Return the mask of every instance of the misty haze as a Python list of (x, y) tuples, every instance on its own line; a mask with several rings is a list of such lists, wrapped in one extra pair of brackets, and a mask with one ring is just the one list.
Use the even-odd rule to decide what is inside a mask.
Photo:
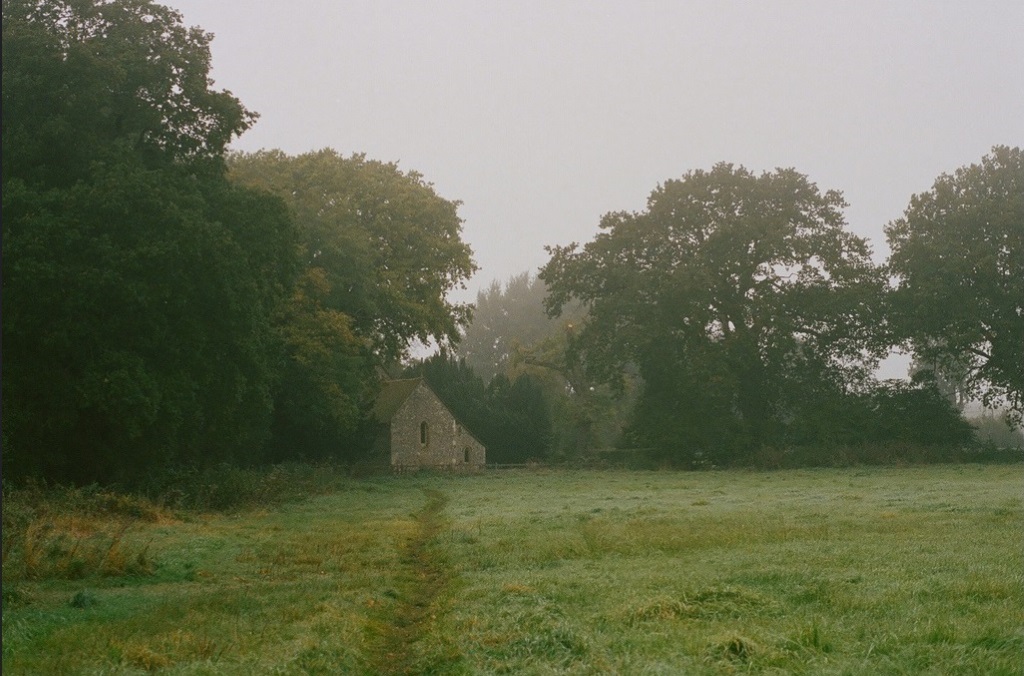
[(1024, 450), (1024, 4), (1017, 2), (638, 2), (3, 0), (3, 104), (3, 664), (5, 673), (417, 674), (562, 673), (1020, 673), (1024, 668), (1021, 468)]

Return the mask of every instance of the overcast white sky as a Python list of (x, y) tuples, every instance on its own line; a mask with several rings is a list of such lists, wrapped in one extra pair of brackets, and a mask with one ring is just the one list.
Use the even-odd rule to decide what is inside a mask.
[(799, 2), (649, 1), (608, 2), (530, 1), (484, 2), (281, 0), (164, 0), (184, 13), (185, 22), (212, 32), (214, 86), (229, 89), (262, 118), (233, 147), (241, 149), (279, 148), (293, 154), (329, 146), (345, 154), (357, 151), (423, 174), (443, 197), (463, 201), (464, 234), (481, 268), (464, 300), (490, 281), (537, 268), (547, 260), (544, 245), (591, 240), (603, 212), (644, 209), (647, 194), (661, 181), (726, 160), (756, 171), (793, 166), (824, 188), (844, 191), (850, 229), (871, 239), (879, 260), (887, 254), (882, 225), (901, 215), (912, 193), (928, 189), (939, 174), (979, 160), (994, 144), (1024, 145), (1024, 3), (1020, 0)]

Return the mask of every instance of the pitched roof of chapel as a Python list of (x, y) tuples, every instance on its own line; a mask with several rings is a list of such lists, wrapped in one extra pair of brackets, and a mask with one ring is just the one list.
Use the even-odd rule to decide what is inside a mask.
[(371, 411), (372, 417), (380, 422), (389, 422), (401, 406), (417, 387), (423, 382), (422, 377), (417, 378), (394, 380), (384, 382)]

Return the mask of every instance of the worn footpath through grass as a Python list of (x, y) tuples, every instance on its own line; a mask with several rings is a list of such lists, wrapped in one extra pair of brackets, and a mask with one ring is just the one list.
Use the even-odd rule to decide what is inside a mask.
[[(424, 654), (417, 649), (419, 643), (431, 635), (433, 624), (444, 608), (440, 597), (451, 577), (451, 568), (439, 548), (435, 546), (434, 540), (444, 526), (443, 511), (448, 499), (443, 492), (433, 489), (424, 489), (428, 500), (415, 519), (415, 529), (402, 545), (400, 584), (396, 605), (390, 609), (377, 626), (381, 634), (371, 654), (369, 670), (379, 674), (422, 674)], [(443, 665), (435, 659), (431, 666), (434, 671)], [(458, 655), (452, 652), (449, 657), (454, 658)]]
[(268, 511), (225, 516), (182, 515), (177, 522), (138, 523), (120, 537), (125, 551), (146, 550), (152, 570), (117, 576), (93, 574), (77, 579), (26, 579), (4, 574), (3, 665), (5, 673), (329, 674), (784, 673), (1020, 674), (1024, 666), (1024, 501), (1024, 466), (1010, 465), (750, 472), (493, 472), (471, 477), (407, 476), (353, 481), (336, 493)]

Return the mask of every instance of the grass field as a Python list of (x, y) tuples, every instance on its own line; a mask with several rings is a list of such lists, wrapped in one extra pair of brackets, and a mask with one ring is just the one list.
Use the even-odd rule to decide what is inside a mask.
[[(492, 472), (477, 476), (410, 476), (353, 480), (334, 493), (267, 511), (227, 515), (164, 514), (129, 523), (103, 524), (101, 517), (59, 518), (36, 526), (35, 561), (5, 541), (2, 668), (5, 674), (123, 674), (153, 671), (175, 674), (326, 673), (693, 674), (766, 673), (849, 674), (1021, 674), (1024, 669), (1024, 466), (969, 465), (771, 472)], [(38, 572), (59, 531), (66, 543), (102, 542), (130, 565)]]

